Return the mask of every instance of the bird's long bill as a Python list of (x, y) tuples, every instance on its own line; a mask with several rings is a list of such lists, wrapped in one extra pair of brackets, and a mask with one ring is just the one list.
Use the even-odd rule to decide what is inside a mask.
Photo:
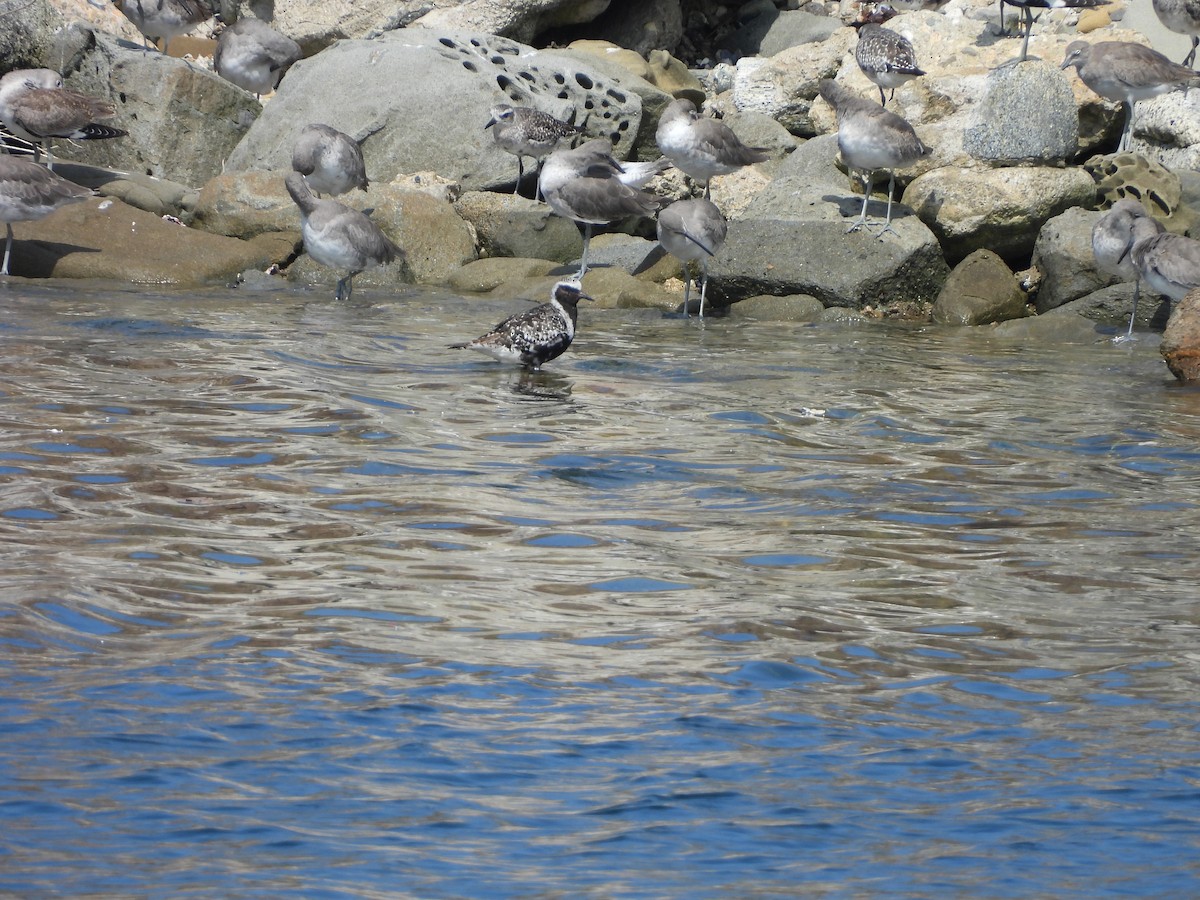
[(492, 127), (496, 124), (498, 120), (494, 118), (490, 118), (487, 123), (483, 126), (483, 130), (487, 130), (487, 129)]

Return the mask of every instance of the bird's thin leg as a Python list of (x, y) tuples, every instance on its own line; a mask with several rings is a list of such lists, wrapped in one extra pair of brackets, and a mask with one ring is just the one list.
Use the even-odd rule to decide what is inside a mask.
[(846, 233), (851, 233), (867, 226), (867, 206), (870, 198), (873, 185), (873, 171), (869, 171), (864, 173), (865, 186), (864, 197), (860, 215), (858, 219), (854, 221), (846, 231)]
[(704, 199), (711, 199), (711, 194), (710, 179), (705, 181)]
[(891, 224), (893, 198), (895, 178), (894, 169), (890, 171), (888, 197), (884, 226), (880, 231), (878, 236), (881, 240), (886, 233), (896, 233)]
[(10, 255), (14, 237), (11, 223), (6, 223), (7, 233), (7, 238), (4, 251), (2, 264), (0, 264), (0, 276), (9, 276), (9, 271)]
[(691, 277), (688, 263), (685, 259), (682, 264), (682, 275), (685, 287), (684, 291), (683, 310), (686, 317), (690, 317), (690, 299)]
[(583, 246), (580, 269), (576, 276), (577, 279), (582, 279), (587, 272), (588, 264), (588, 256), (592, 227), (591, 223), (584, 223), (584, 229)]
[(1125, 104), (1126, 110), (1125, 123), (1118, 147), (1118, 152), (1127, 151), (1132, 132), (1134, 108), (1133, 103)]
[(536, 166), (535, 193), (534, 201), (540, 201), (543, 199), (541, 191), (541, 187), (540, 180), (542, 169), (544, 162), (544, 158), (539, 158)]
[(1191, 50), (1185, 58), (1182, 63), (1185, 67), (1191, 68), (1195, 60), (1197, 53), (1197, 48), (1200, 43), (1200, 36), (1193, 35)]
[(1027, 53), (1032, 27), (1034, 20), (1033, 15), (1029, 8), (1024, 7), (1025, 31), (1023, 38), (1022, 47), (1017, 61), (1022, 62), (1028, 58)]
[(886, 106), (887, 101), (885, 97), (885, 93), (883, 88), (881, 85), (879, 88), (881, 100), (880, 102), (882, 106)]
[(335, 301), (349, 301), (352, 293), (352, 282), (353, 274), (351, 273), (338, 281), (335, 293)]
[(523, 159), (521, 155), (518, 155), (518, 177), (513, 191), (514, 195), (518, 194), (523, 176)]
[(53, 163), (51, 147), (52, 147), (51, 143), (48, 139), (45, 143), (46, 164), (49, 171), (53, 171)]
[(699, 317), (703, 319), (706, 299), (706, 295), (708, 280), (708, 265), (707, 258), (701, 259), (701, 274), (700, 291), (701, 295), (699, 311)]
[(1140, 297), (1140, 279), (1135, 278), (1135, 284), (1132, 309), (1126, 333), (1113, 339), (1113, 343), (1120, 343), (1132, 339), (1132, 334), (1136, 318), (1137, 309)]

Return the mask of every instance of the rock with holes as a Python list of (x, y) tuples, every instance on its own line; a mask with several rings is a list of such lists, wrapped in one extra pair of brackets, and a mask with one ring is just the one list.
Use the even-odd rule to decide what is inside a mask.
[(496, 146), (490, 131), (485, 130), (492, 106), (499, 102), (533, 106), (583, 127), (586, 136), (612, 139), (618, 157), (632, 154), (643, 116), (640, 98), (615, 75), (604, 73), (581, 58), (551, 51), (539, 51), (507, 39), (484, 35), (410, 29), (373, 40), (345, 40), (292, 67), (276, 95), (227, 162), (226, 171), (289, 168), (293, 142), (300, 127), (320, 121), (361, 140), (369, 179), (386, 182), (405, 172), (430, 171), (460, 184), (464, 190), (512, 189), (517, 174), (516, 158)]
[(1199, 210), (1184, 198), (1184, 180), (1191, 174), (1184, 170), (1175, 171), (1137, 151), (1092, 157), (1083, 165), (1096, 182), (1098, 196), (1102, 206), (1107, 208), (1117, 201), (1128, 198), (1137, 200), (1169, 230), (1176, 233), (1187, 233), (1195, 226)]

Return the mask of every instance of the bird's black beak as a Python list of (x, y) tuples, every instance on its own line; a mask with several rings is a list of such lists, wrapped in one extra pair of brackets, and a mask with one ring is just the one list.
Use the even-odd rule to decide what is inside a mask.
[(497, 123), (497, 119), (492, 118), (484, 125), (484, 130), (492, 127)]

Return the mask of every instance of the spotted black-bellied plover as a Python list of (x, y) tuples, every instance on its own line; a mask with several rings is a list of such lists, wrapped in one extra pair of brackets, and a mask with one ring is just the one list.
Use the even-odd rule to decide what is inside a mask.
[(556, 149), (562, 140), (575, 136), (583, 130), (578, 126), (565, 122), (537, 109), (523, 106), (515, 107), (509, 104), (499, 104), (491, 108), (489, 119), (483, 129), (491, 129), (495, 143), (504, 150), (518, 158), (518, 174), (513, 193), (518, 193), (524, 173), (523, 158), (530, 157), (536, 159), (539, 171), (543, 159)]
[(489, 332), (471, 341), (447, 345), (453, 349), (471, 349), (487, 353), (502, 361), (519, 363), (527, 368), (536, 370), (545, 363), (563, 354), (573, 341), (577, 323), (577, 304), (580, 299), (594, 299), (583, 293), (578, 280), (557, 281), (551, 292), (551, 300), (530, 310), (515, 314), (505, 319)]
[(695, 180), (704, 184), (706, 197), (710, 196), (710, 179), (715, 176), (730, 174), (745, 166), (765, 161), (770, 157), (764, 149), (749, 147), (723, 122), (699, 114), (694, 103), (686, 99), (678, 99), (671, 102), (662, 112), (656, 131), (656, 142), (660, 151), (672, 161), (676, 167)]
[(301, 49), (295, 41), (281, 34), (262, 21), (252, 17), (243, 17), (219, 34), (212, 62), (217, 73), (234, 84), (260, 97), (274, 90), (286, 72), (302, 55)]
[(1117, 151), (1127, 150), (1132, 132), (1134, 105), (1139, 101), (1177, 90), (1200, 85), (1200, 74), (1173, 62), (1162, 54), (1138, 43), (1119, 41), (1104, 41), (1093, 44), (1078, 39), (1067, 46), (1065, 58), (1060, 68), (1075, 67), (1080, 78), (1093, 92), (1107, 99), (1121, 102), (1126, 110), (1126, 120)]
[(686, 316), (689, 312), (691, 277), (689, 266), (690, 261), (699, 261), (701, 266), (699, 316), (703, 319), (708, 280), (708, 260), (716, 254), (724, 244), (727, 233), (727, 221), (717, 206), (707, 199), (684, 199), (674, 203), (659, 212), (657, 227), (658, 240), (666, 251), (681, 261), (684, 284), (683, 310)]
[(33, 142), (35, 162), (39, 157), (39, 147), (45, 147), (48, 168), (53, 168), (49, 141), (55, 138), (74, 140), (108, 139), (125, 136), (126, 131), (101, 124), (95, 120), (111, 118), (117, 110), (111, 102), (63, 88), (62, 76), (50, 69), (12, 70), (0, 79), (0, 120), (14, 136)]
[(847, 229), (847, 233), (867, 227), (867, 207), (871, 196), (875, 171), (885, 169), (889, 171), (887, 213), (879, 237), (894, 230), (891, 225), (896, 168), (908, 166), (933, 152), (918, 137), (910, 123), (879, 105), (847, 89), (829, 78), (820, 82), (820, 94), (836, 111), (838, 126), (838, 147), (848, 168), (860, 170), (864, 174), (865, 190), (861, 213), (858, 219)]
[(285, 187), (301, 211), (303, 241), (306, 252), (317, 262), (345, 275), (339, 278), (335, 294), (336, 300), (347, 300), (351, 297), (353, 276), (367, 269), (388, 264), (405, 256), (403, 250), (388, 238), (367, 215), (334, 200), (315, 198), (303, 175), (294, 171), (285, 176)]
[(1131, 252), (1134, 244), (1133, 225), (1137, 220), (1145, 218), (1150, 220), (1157, 232), (1162, 230), (1162, 226), (1150, 216), (1145, 207), (1137, 200), (1126, 198), (1116, 202), (1094, 225), (1091, 238), (1094, 258), (1098, 268), (1103, 272), (1134, 282), (1133, 306), (1127, 331), (1118, 341), (1130, 338), (1133, 330), (1140, 294), (1140, 275), (1133, 263)]
[(858, 30), (858, 40), (855, 49), (855, 59), (860, 69), (867, 78), (879, 87), (882, 105), (886, 105), (885, 88), (890, 89), (892, 98), (896, 88), (926, 73), (918, 66), (914, 49), (910, 41), (894, 30), (883, 27), (881, 23), (887, 21), (898, 13), (888, 5), (880, 5), (859, 20), (850, 24)]
[(361, 146), (351, 137), (327, 125), (321, 124), (309, 124), (301, 130), (293, 147), (292, 168), (305, 176), (310, 189), (318, 195), (325, 194), (336, 196), (355, 188), (365, 191), (369, 188)]
[(112, 0), (118, 9), (130, 20), (143, 36), (144, 52), (148, 49), (150, 41), (163, 40), (162, 51), (166, 52), (172, 38), (185, 34), (214, 15), (214, 11), (208, 0)]
[(0, 222), (5, 222), (7, 235), (0, 275), (8, 275), (11, 252), (14, 237), (11, 223), (39, 219), (64, 206), (84, 200), (94, 195), (93, 191), (70, 182), (31, 160), (0, 154)]
[(622, 181), (623, 167), (611, 156), (612, 146), (607, 139), (601, 138), (589, 141), (574, 149), (563, 148), (552, 152), (545, 162), (540, 178), (540, 191), (554, 213), (584, 226), (581, 266), (575, 279), (582, 279), (587, 270), (589, 245), (593, 226), (605, 224), (633, 215), (651, 216), (660, 204), (660, 199), (654, 194), (629, 185)]
[(1149, 217), (1135, 219), (1132, 228), (1133, 246), (1129, 254), (1137, 273), (1149, 289), (1174, 301), (1180, 300), (1190, 291), (1200, 287), (1200, 241), (1157, 229), (1158, 223)]
[(1068, 8), (1092, 8), (1107, 4), (1110, 0), (1000, 0), (1001, 25), (1003, 29), (1003, 6), (1005, 2), (1018, 7), (1022, 10), (1022, 17), (1024, 34), (1020, 53), (1018, 57), (1004, 64), (1006, 66), (1022, 63), (1028, 59), (1028, 48), (1032, 26), (1040, 17), (1034, 15), (1033, 9), (1048, 10), (1054, 10)]
[(1191, 41), (1191, 49), (1181, 64), (1190, 68), (1194, 63), (1200, 38), (1200, 0), (1153, 0), (1153, 9), (1164, 26), (1171, 31), (1188, 36)]

